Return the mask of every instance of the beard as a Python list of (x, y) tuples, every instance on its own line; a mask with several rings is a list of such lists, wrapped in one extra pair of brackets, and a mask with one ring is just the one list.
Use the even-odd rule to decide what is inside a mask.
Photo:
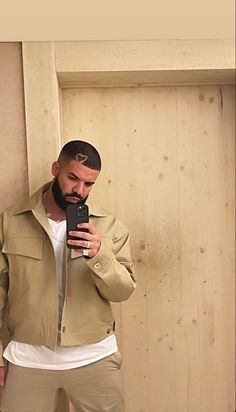
[(88, 196), (84, 198), (79, 194), (75, 192), (63, 194), (58, 181), (58, 177), (56, 176), (53, 182), (52, 186), (52, 190), (55, 202), (63, 211), (66, 211), (66, 208), (68, 204), (71, 204), (71, 202), (68, 202), (66, 199), (68, 196), (77, 198), (78, 200), (77, 204), (84, 204), (86, 201), (88, 197)]

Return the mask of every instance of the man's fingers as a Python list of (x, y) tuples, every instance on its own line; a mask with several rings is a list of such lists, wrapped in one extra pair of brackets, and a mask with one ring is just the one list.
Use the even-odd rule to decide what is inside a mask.
[(79, 231), (70, 231), (69, 234), (71, 236), (81, 238), (85, 240), (90, 241), (92, 240), (92, 237), (90, 233)]
[(79, 228), (85, 228), (89, 230), (89, 234), (90, 233), (93, 235), (97, 234), (97, 232), (93, 224), (91, 223), (81, 223), (76, 226)]
[[(86, 250), (87, 248), (89, 251), (89, 256), (91, 257), (95, 256), (100, 248), (101, 242), (100, 236), (94, 227), (93, 224), (89, 223), (82, 223), (77, 225), (78, 230), (74, 230), (69, 232), (69, 235), (74, 237), (75, 238), (82, 238), (80, 239), (71, 239), (66, 242), (74, 247), (73, 246), (81, 247)], [(85, 228), (89, 230), (89, 232), (84, 232), (79, 230), (80, 229), (83, 229), (81, 228)], [(86, 253), (88, 252), (83, 252)]]
[[(68, 240), (67, 242), (68, 244), (76, 246), (82, 248), (88, 248), (88, 241), (78, 240), (72, 239), (74, 240)], [(91, 246), (91, 241), (90, 244)]]

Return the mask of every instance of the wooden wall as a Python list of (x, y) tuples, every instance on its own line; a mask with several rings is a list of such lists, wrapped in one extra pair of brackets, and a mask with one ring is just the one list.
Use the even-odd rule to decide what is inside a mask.
[[(229, 68), (232, 77), (232, 48), (221, 51), (220, 41), (210, 47), (199, 42), (195, 51), (195, 42), (186, 45), (167, 43), (161, 45), (144, 42), (116, 42), (116, 47), (110, 42), (98, 46), (93, 42), (86, 42), (56, 45), (56, 58), (53, 44), (44, 44), (24, 44), (24, 73), (27, 133), (27, 159), (26, 152), (22, 80), (21, 53), (19, 44), (0, 44), (1, 74), (0, 92), (1, 106), (1, 209), (21, 199), (26, 195), (38, 187), (50, 174), (46, 167), (56, 156), (60, 145), (60, 132), (57, 81), (56, 71), (61, 82), (76, 84), (80, 81), (97, 82), (96, 69), (104, 71), (96, 87), (111, 81), (113, 74), (120, 80), (129, 82), (133, 79), (142, 82), (147, 74), (141, 71), (152, 69), (148, 75), (151, 83), (155, 80), (173, 82), (176, 77), (181, 84), (186, 75), (189, 83), (204, 81), (207, 67), (215, 68), (213, 81), (209, 74), (206, 78), (219, 86), (142, 87), (63, 89), (61, 121), (62, 141), (80, 137), (87, 138), (100, 149), (104, 162), (103, 172), (94, 190), (94, 196), (100, 204), (115, 212), (129, 226), (132, 236), (132, 249), (139, 286), (128, 302), (114, 306), (117, 319), (117, 335), (123, 355), (122, 382), (125, 400), (125, 412), (234, 412), (234, 289), (234, 107), (234, 89), (232, 85), (221, 85)], [(67, 404), (63, 396), (56, 412), (67, 412)], [(196, 77), (189, 77), (191, 58), (196, 66)], [(175, 61), (180, 71), (164, 74)], [(161, 70), (157, 77), (153, 74), (160, 61)], [(139, 45), (144, 59), (139, 59)], [(169, 46), (174, 54), (167, 53)], [(127, 78), (126, 70), (131, 70)]]
[(234, 412), (234, 386), (234, 262), (234, 88), (230, 86), (191, 86), (187, 87), (100, 88), (64, 89), (62, 93), (62, 124), (64, 142), (73, 138), (87, 139), (98, 147), (104, 160), (104, 168), (92, 195), (98, 203), (115, 212), (129, 227), (132, 237), (132, 249), (136, 270), (138, 285), (135, 295), (127, 302), (114, 306), (118, 322), (118, 338), (123, 357), (123, 375), (122, 380), (126, 412), (220, 412)]
[(24, 107), (24, 96), (23, 81), (21, 43), (0, 43), (0, 105), (1, 109), (0, 114), (0, 139), (1, 151), (0, 174), (0, 185), (1, 189), (0, 202), (0, 211), (4, 210), (6, 207), (23, 199), (28, 193), (27, 159), (26, 148), (25, 122)]

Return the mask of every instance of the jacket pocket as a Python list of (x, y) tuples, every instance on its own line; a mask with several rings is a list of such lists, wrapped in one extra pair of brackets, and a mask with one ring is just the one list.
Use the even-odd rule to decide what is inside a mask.
[(33, 259), (37, 259), (41, 260), (42, 259), (43, 247), (43, 239), (41, 238), (23, 237), (16, 237), (14, 238), (10, 238), (6, 239), (3, 245), (2, 252), (6, 254), (7, 255), (15, 255), (33, 258)]
[(122, 364), (122, 356), (120, 352), (118, 351), (116, 352), (115, 353), (111, 355), (104, 359), (108, 360), (106, 361), (110, 363), (117, 369), (120, 369)]

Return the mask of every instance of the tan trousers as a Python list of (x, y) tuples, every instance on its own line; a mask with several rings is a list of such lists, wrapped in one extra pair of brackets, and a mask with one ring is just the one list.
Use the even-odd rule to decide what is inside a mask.
[(123, 404), (120, 392), (119, 383), (119, 378), (121, 362), (121, 357), (119, 352), (89, 365), (74, 369), (59, 371), (35, 369), (17, 366), (10, 364), (2, 397), (1, 412), (54, 412), (59, 389), (62, 388), (73, 405), (75, 412), (123, 412)]

